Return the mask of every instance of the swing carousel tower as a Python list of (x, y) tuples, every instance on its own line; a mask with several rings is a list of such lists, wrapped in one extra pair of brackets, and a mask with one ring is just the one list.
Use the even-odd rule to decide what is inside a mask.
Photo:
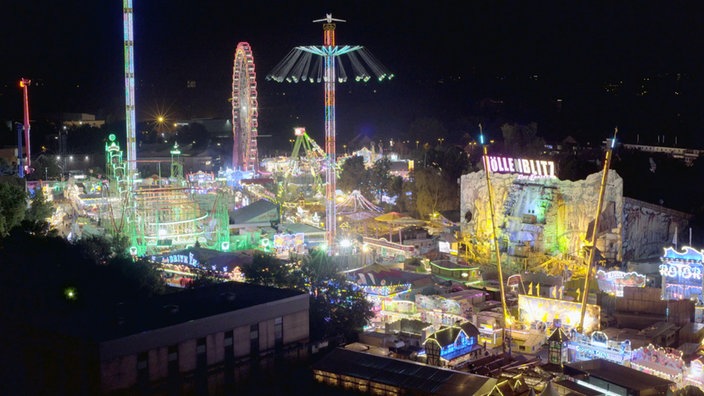
[(326, 14), (325, 18), (312, 21), (313, 23), (323, 22), (323, 46), (299, 46), (292, 49), (286, 57), (276, 66), (267, 79), (279, 82), (292, 82), (296, 83), (300, 81), (324, 82), (324, 114), (326, 163), (325, 167), (326, 189), (326, 242), (328, 255), (333, 255), (335, 251), (336, 221), (335, 193), (336, 189), (336, 175), (335, 171), (336, 159), (335, 100), (336, 80), (342, 83), (347, 81), (347, 72), (342, 60), (343, 55), (347, 56), (356, 81), (367, 82), (373, 74), (379, 81), (392, 78), (394, 76), (380, 64), (367, 49), (359, 45), (337, 45), (335, 38), (336, 22), (345, 22), (345, 20), (332, 18), (332, 14)]

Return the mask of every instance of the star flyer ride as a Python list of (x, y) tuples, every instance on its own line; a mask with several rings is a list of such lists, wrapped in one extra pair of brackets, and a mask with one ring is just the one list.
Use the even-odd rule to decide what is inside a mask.
[[(323, 22), (324, 41), (322, 46), (299, 46), (292, 49), (267, 77), (268, 80), (294, 82), (304, 81), (315, 82), (324, 82), (325, 86), (324, 104), (325, 108), (325, 152), (327, 156), (327, 165), (325, 171), (326, 179), (326, 219), (325, 223), (327, 251), (329, 256), (335, 254), (336, 218), (335, 202), (336, 182), (335, 166), (336, 160), (335, 99), (335, 81), (346, 82), (348, 78), (346, 70), (341, 59), (344, 54), (349, 58), (355, 81), (368, 81), (373, 73), (379, 81), (392, 78), (392, 74), (381, 65), (363, 46), (355, 45), (347, 45), (337, 46), (335, 38), (335, 22), (345, 22), (345, 20), (333, 18), (331, 13), (324, 18), (312, 22)], [(318, 58), (312, 60), (314, 54)], [(339, 73), (335, 72), (339, 67)]]

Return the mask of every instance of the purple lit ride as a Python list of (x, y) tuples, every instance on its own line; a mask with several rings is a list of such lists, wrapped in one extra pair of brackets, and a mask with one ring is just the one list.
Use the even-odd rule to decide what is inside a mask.
[(238, 170), (257, 172), (259, 167), (257, 142), (258, 132), (258, 113), (257, 88), (255, 66), (250, 45), (246, 42), (240, 42), (237, 46), (234, 59), (232, 83), (232, 122), (233, 140), (232, 163), (233, 169)]

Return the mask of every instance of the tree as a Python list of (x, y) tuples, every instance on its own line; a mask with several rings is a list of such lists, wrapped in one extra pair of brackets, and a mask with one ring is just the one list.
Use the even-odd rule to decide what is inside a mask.
[(97, 236), (89, 236), (81, 239), (78, 245), (80, 247), (80, 251), (83, 257), (92, 262), (102, 265), (106, 265), (112, 257), (116, 257), (124, 252), (123, 250), (115, 251), (114, 248), (109, 239)]
[(369, 186), (369, 177), (368, 172), (365, 166), (363, 157), (359, 156), (355, 156), (347, 159), (343, 164), (339, 179), (337, 183), (337, 187), (342, 190), (348, 193), (358, 189), (364, 196), (369, 196), (370, 189)]
[(459, 208), (459, 196), (457, 183), (448, 181), (446, 177), (443, 176), (441, 171), (433, 167), (420, 167), (415, 169), (413, 173), (414, 185), (413, 193), (416, 201), (416, 209), (419, 216), (426, 217), (438, 211), (449, 210), (454, 210)]
[(344, 337), (349, 340), (354, 339), (357, 332), (362, 330), (372, 316), (371, 305), (366, 299), (363, 293), (339, 271), (339, 267), (323, 250), (314, 250), (311, 254), (304, 256), (296, 269), (271, 256), (261, 253), (256, 253), (251, 266), (243, 267), (243, 272), (248, 282), (256, 283), (261, 285), (290, 288), (308, 293), (310, 297), (310, 335), (312, 340), (320, 340), (340, 336)]
[(338, 336), (342, 336), (347, 340), (354, 340), (358, 334), (373, 316), (370, 302), (366, 300), (363, 292), (353, 283), (347, 280), (344, 275), (340, 273), (338, 264), (322, 251), (315, 251), (305, 257), (301, 265), (301, 272), (304, 276), (311, 297), (310, 318), (310, 335), (312, 340), (319, 340)]
[(247, 282), (253, 283), (265, 286), (280, 287), (287, 287), (292, 283), (289, 274), (290, 270), (286, 267), (285, 263), (272, 255), (257, 251), (255, 253), (251, 264), (242, 267), (243, 274)]
[(376, 198), (377, 202), (380, 202), (382, 195), (388, 192), (391, 180), (390, 171), (391, 164), (389, 158), (383, 158), (376, 161), (369, 172), (369, 185)]
[(37, 155), (37, 158), (33, 159), (32, 165), (35, 170), (30, 175), (31, 178), (36, 180), (40, 179), (59, 178), (61, 175), (62, 170), (60, 165), (60, 161), (56, 159), (57, 157), (48, 155), (44, 153)]
[(17, 226), (21, 223), (25, 216), (26, 205), (27, 205), (25, 192), (19, 183), (19, 179), (12, 178), (11, 182), (6, 182), (0, 183), (0, 237), (7, 235), (11, 229)]
[(532, 122), (528, 125), (512, 124), (502, 124), (501, 129), (503, 137), (505, 153), (511, 155), (519, 155), (523, 157), (540, 155), (544, 151), (545, 143), (544, 139), (537, 136), (537, 123)]
[[(0, 289), (0, 297), (5, 301), (13, 301), (13, 304), (3, 304), (0, 308), (0, 323), (3, 315), (10, 317), (21, 313), (23, 317), (32, 318), (73, 309), (92, 308), (105, 309), (119, 302), (152, 296), (164, 292), (165, 286), (160, 274), (155, 265), (146, 261), (134, 261), (125, 254), (116, 255), (94, 254), (95, 246), (109, 246), (111, 242), (82, 239), (75, 243), (71, 243), (60, 237), (31, 234), (16, 226), (12, 232), (0, 241), (0, 257), (3, 257), (3, 264), (0, 268), (0, 278), (6, 281), (6, 286)], [(105, 257), (110, 256), (104, 261), (95, 257)], [(66, 294), (66, 290), (71, 290), (70, 298)]]
[(462, 147), (451, 145), (445, 148), (442, 152), (442, 155), (439, 162), (442, 173), (445, 178), (449, 180), (456, 180), (469, 170), (472, 168), (467, 154)]
[(0, 158), (0, 176), (8, 175), (12, 175), (16, 173), (17, 171), (16, 166), (12, 166), (5, 158)]
[(28, 221), (39, 222), (41, 221), (46, 222), (48, 218), (50, 218), (54, 211), (53, 205), (46, 200), (43, 191), (44, 190), (40, 186), (35, 189), (34, 194), (30, 200), (30, 206), (27, 210), (25, 217)]

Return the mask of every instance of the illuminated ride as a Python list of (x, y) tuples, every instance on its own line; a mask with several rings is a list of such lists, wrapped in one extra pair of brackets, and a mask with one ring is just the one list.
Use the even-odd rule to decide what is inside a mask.
[(232, 83), (232, 116), (233, 138), (232, 167), (236, 170), (257, 172), (259, 167), (257, 142), (258, 114), (257, 89), (255, 66), (250, 45), (244, 41), (237, 44), (234, 60)]
[(334, 165), (336, 161), (335, 90), (336, 81), (341, 82), (346, 82), (348, 78), (347, 73), (342, 61), (342, 56), (347, 55), (356, 81), (368, 81), (373, 74), (380, 81), (394, 77), (388, 70), (375, 59), (371, 53), (362, 46), (356, 45), (337, 45), (335, 39), (335, 22), (346, 22), (342, 20), (333, 18), (331, 13), (324, 18), (312, 22), (323, 22), (323, 28), (324, 38), (322, 46), (299, 46), (292, 49), (267, 77), (268, 80), (294, 82), (304, 81), (315, 82), (324, 82), (325, 151), (327, 156), (327, 165), (325, 169), (326, 201), (326, 219), (325, 223), (327, 251), (328, 255), (335, 253), (336, 219), (335, 200), (336, 184), (336, 175)]
[[(171, 151), (171, 160), (143, 160), (138, 162), (157, 166), (158, 174), (153, 178), (133, 181), (129, 177), (129, 169), (115, 136), (111, 134), (105, 148), (106, 152), (106, 167), (110, 182), (101, 210), (100, 218), (107, 230), (114, 235), (124, 235), (130, 240), (130, 254), (134, 256), (157, 254), (172, 250), (185, 248), (197, 245), (223, 251), (229, 250), (229, 220), (225, 193), (219, 191), (215, 194), (199, 194), (196, 187), (187, 183), (183, 176), (180, 160), (180, 150), (175, 146)], [(165, 162), (170, 162), (170, 175), (162, 177), (161, 166)]]
[(336, 204), (336, 207), (339, 213), (345, 215), (352, 215), (358, 213), (368, 213), (374, 217), (383, 211), (382, 208), (374, 204), (363, 196), (359, 190), (354, 190), (342, 201)]
[(125, 89), (126, 138), (128, 173), (128, 177), (134, 177), (136, 172), (136, 122), (135, 99), (135, 83), (134, 56), (133, 11), (132, 0), (123, 0), (123, 25), (124, 65)]
[(19, 83), (20, 88), (23, 90), (23, 126), (25, 146), (26, 163), (22, 164), (22, 159), (21, 137), (18, 137), (18, 152), (19, 176), (24, 178), (24, 173), (31, 173), (31, 161), (30, 138), (30, 120), (29, 111), (28, 88), (31, 83), (31, 80), (22, 78)]
[[(294, 143), (292, 152), (287, 165), (282, 171), (281, 181), (278, 187), (277, 200), (283, 205), (289, 205), (300, 198), (319, 201), (322, 196), (323, 185), (321, 176), (325, 163), (326, 154), (320, 147), (307, 133), (304, 127), (296, 127), (294, 131), (296, 138)], [(298, 187), (294, 189), (294, 184)]]

